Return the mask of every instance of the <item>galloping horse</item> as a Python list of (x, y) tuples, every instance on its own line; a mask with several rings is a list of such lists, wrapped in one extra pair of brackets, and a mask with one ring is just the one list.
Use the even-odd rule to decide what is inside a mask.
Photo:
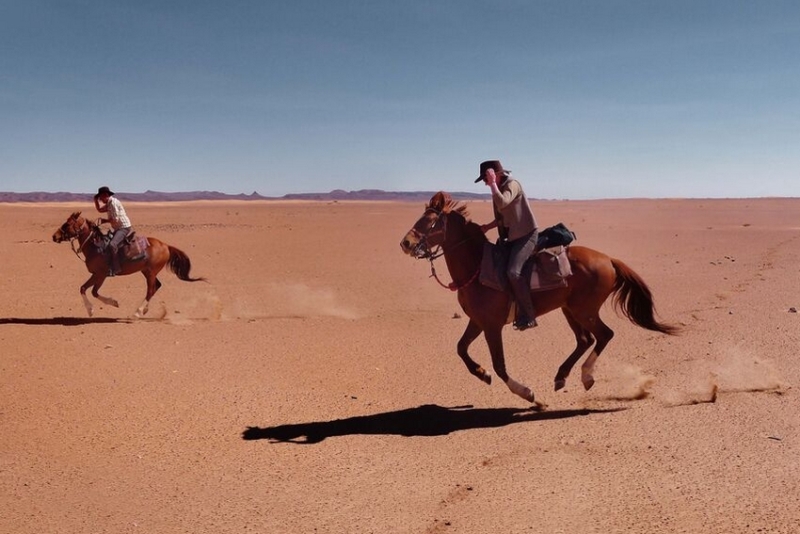
[[(95, 240), (103, 237), (98, 225), (81, 216), (81, 212), (75, 212), (55, 232), (51, 238), (57, 243), (77, 240), (78, 246), (73, 245), (73, 250), (78, 254), (83, 254), (86, 266), (91, 276), (79, 289), (89, 316), (93, 315), (93, 306), (86, 294), (87, 288), (92, 287), (92, 295), (107, 305), (119, 307), (118, 302), (112, 298), (101, 296), (99, 290), (108, 274), (109, 267), (105, 252), (96, 247)], [(127, 275), (142, 271), (147, 281), (147, 290), (145, 299), (136, 311), (136, 318), (147, 314), (150, 299), (162, 285), (157, 276), (167, 263), (170, 269), (180, 280), (192, 282), (205, 280), (202, 278), (193, 278), (189, 276), (191, 264), (187, 255), (180, 250), (152, 237), (147, 237), (148, 246), (143, 257), (134, 261), (122, 261), (120, 275)]]
[[(449, 194), (440, 191), (432, 197), (423, 214), (399, 244), (404, 252), (418, 259), (429, 259), (433, 270), (433, 260), (437, 255), (434, 251), (440, 247), (453, 282), (449, 288), (457, 290), (458, 302), (470, 320), (457, 345), (457, 351), (470, 373), (489, 385), (492, 376), (469, 356), (468, 347), (482, 332), (489, 347), (494, 371), (506, 384), (512, 392), (533, 403), (535, 394), (527, 387), (510, 377), (506, 370), (502, 336), (502, 329), (509, 320), (509, 312), (513, 302), (511, 295), (483, 285), (477, 280), (487, 239), (479, 225), (469, 221), (465, 205), (452, 200)], [(678, 333), (678, 327), (657, 321), (651, 292), (641, 277), (621, 261), (594, 250), (580, 246), (568, 246), (568, 256), (573, 274), (567, 278), (567, 286), (536, 292), (531, 296), (539, 316), (560, 308), (575, 335), (577, 346), (560, 366), (555, 377), (555, 391), (563, 388), (574, 365), (590, 347), (595, 346), (582, 365), (582, 383), (588, 391), (594, 384), (593, 370), (597, 359), (615, 334), (599, 317), (599, 309), (609, 297), (613, 295), (615, 308), (633, 323), (645, 329), (672, 335)]]

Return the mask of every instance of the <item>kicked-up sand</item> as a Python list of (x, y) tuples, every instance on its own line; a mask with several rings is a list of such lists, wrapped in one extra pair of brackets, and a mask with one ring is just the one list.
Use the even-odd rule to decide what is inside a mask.
[[(577, 367), (562, 391), (552, 391), (556, 369), (574, 347), (574, 337), (559, 311), (540, 317), (540, 327), (522, 333), (505, 329), (506, 359), (511, 376), (532, 388), (548, 408), (538, 413), (497, 379), (489, 386), (469, 374), (456, 353), (456, 343), (467, 323), (454, 295), (431, 279), (429, 263), (403, 255), (398, 243), (423, 211), (422, 203), (274, 202), (125, 203), (137, 231), (182, 249), (192, 260), (192, 274), (209, 282), (186, 283), (166, 271), (145, 319), (132, 318), (145, 293), (141, 274), (108, 279), (100, 292), (121, 302), (118, 309), (96, 302), (94, 317), (88, 318), (78, 291), (89, 275), (68, 244), (54, 244), (50, 236), (76, 208), (95, 218), (93, 206), (0, 204), (0, 533), (381, 533), (800, 533), (800, 314), (800, 199), (532, 201), (541, 224), (566, 223), (584, 244), (625, 261), (650, 284), (660, 320), (682, 326), (681, 336), (671, 337), (638, 328), (605, 305), (602, 316), (616, 334), (596, 365), (594, 388), (584, 391)], [(492, 211), (489, 202), (469, 202), (472, 219), (488, 223)], [(473, 343), (470, 354), (488, 369), (492, 366), (484, 340)], [(437, 259), (437, 273), (449, 282), (444, 262)]]

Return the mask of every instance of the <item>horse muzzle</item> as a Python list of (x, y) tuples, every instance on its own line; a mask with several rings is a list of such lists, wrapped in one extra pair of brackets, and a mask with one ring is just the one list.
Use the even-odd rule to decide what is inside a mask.
[(420, 259), (426, 257), (427, 251), (423, 241), (418, 239), (410, 233), (400, 242), (401, 248), (405, 254), (412, 256), (416, 259)]
[(415, 245), (409, 245), (407, 246), (402, 243), (401, 242), (401, 246), (404, 252), (410, 256), (416, 259), (423, 259), (431, 257), (431, 253), (429, 249), (422, 243), (418, 243)]

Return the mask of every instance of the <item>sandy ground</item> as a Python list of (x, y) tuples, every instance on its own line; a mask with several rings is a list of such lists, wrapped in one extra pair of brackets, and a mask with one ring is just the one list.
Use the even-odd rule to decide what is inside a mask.
[[(505, 331), (510, 375), (532, 387), (549, 409), (538, 414), (497, 380), (489, 387), (467, 373), (454, 349), (466, 323), (455, 296), (429, 278), (429, 265), (402, 255), (398, 242), (424, 210), (419, 203), (237, 203), (125, 204), (138, 230), (186, 251), (193, 263), (192, 275), (208, 277), (209, 283), (186, 283), (167, 272), (145, 320), (131, 319), (145, 292), (140, 274), (108, 280), (102, 292), (121, 301), (118, 309), (97, 303), (93, 319), (87, 316), (77, 290), (89, 275), (68, 246), (50, 240), (75, 205), (0, 205), (0, 488), (0, 533), (46, 533), (784, 533), (800, 533), (800, 417), (798, 409), (800, 310), (800, 200), (652, 200), (533, 202), (541, 224), (565, 223), (578, 234), (578, 243), (622, 259), (644, 277), (653, 290), (660, 319), (684, 326), (680, 338), (641, 330), (606, 307), (603, 316), (617, 334), (597, 364), (595, 388), (584, 392), (577, 368), (563, 391), (553, 392), (555, 370), (575, 344), (564, 319), (558, 311), (540, 318), (540, 327), (524, 333)], [(487, 223), (492, 208), (477, 201), (469, 205), (474, 220)], [(490, 367), (487, 347), (481, 338), (472, 347), (473, 358)], [(436, 269), (449, 280), (442, 260)]]

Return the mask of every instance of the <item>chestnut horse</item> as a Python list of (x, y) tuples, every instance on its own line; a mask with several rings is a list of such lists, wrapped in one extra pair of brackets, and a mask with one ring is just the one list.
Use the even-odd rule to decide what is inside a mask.
[[(494, 371), (506, 384), (512, 392), (533, 403), (535, 393), (509, 376), (506, 369), (501, 329), (508, 323), (513, 300), (510, 294), (482, 285), (478, 279), (486, 237), (478, 224), (469, 221), (465, 205), (452, 200), (449, 194), (440, 191), (432, 197), (421, 217), (401, 241), (402, 250), (413, 257), (430, 260), (433, 274), (433, 260), (440, 255), (436, 252), (440, 246), (453, 283), (449, 287), (456, 290), (460, 306), (469, 318), (469, 322), (457, 345), (457, 352), (470, 372), (487, 384), (491, 384), (491, 375), (467, 354), (470, 345), (482, 332), (489, 347)], [(573, 274), (567, 278), (567, 286), (532, 293), (534, 306), (540, 316), (560, 308), (575, 335), (577, 346), (560, 366), (555, 377), (555, 391), (562, 389), (575, 363), (594, 345), (593, 349), (582, 365), (582, 383), (588, 391), (594, 384), (593, 370), (597, 359), (615, 334), (599, 317), (600, 307), (612, 295), (615, 308), (636, 325), (646, 329), (672, 335), (678, 332), (678, 327), (656, 321), (652, 293), (641, 277), (621, 261), (589, 248), (570, 245), (567, 251)]]
[[(120, 307), (115, 299), (100, 295), (99, 290), (108, 275), (109, 267), (105, 252), (101, 251), (95, 242), (103, 237), (99, 225), (81, 216), (81, 212), (75, 212), (55, 232), (51, 238), (57, 243), (69, 240), (73, 245), (73, 249), (79, 257), (82, 253), (87, 269), (92, 275), (79, 289), (89, 316), (93, 316), (93, 306), (86, 294), (87, 288), (92, 287), (92, 295), (107, 305)], [(152, 237), (147, 237), (148, 244), (143, 257), (132, 261), (122, 261), (120, 275), (125, 275), (142, 272), (147, 282), (147, 290), (145, 299), (135, 313), (136, 318), (147, 314), (150, 299), (162, 285), (157, 276), (166, 264), (180, 280), (192, 282), (205, 280), (202, 278), (193, 278), (189, 276), (191, 264), (187, 254)]]

